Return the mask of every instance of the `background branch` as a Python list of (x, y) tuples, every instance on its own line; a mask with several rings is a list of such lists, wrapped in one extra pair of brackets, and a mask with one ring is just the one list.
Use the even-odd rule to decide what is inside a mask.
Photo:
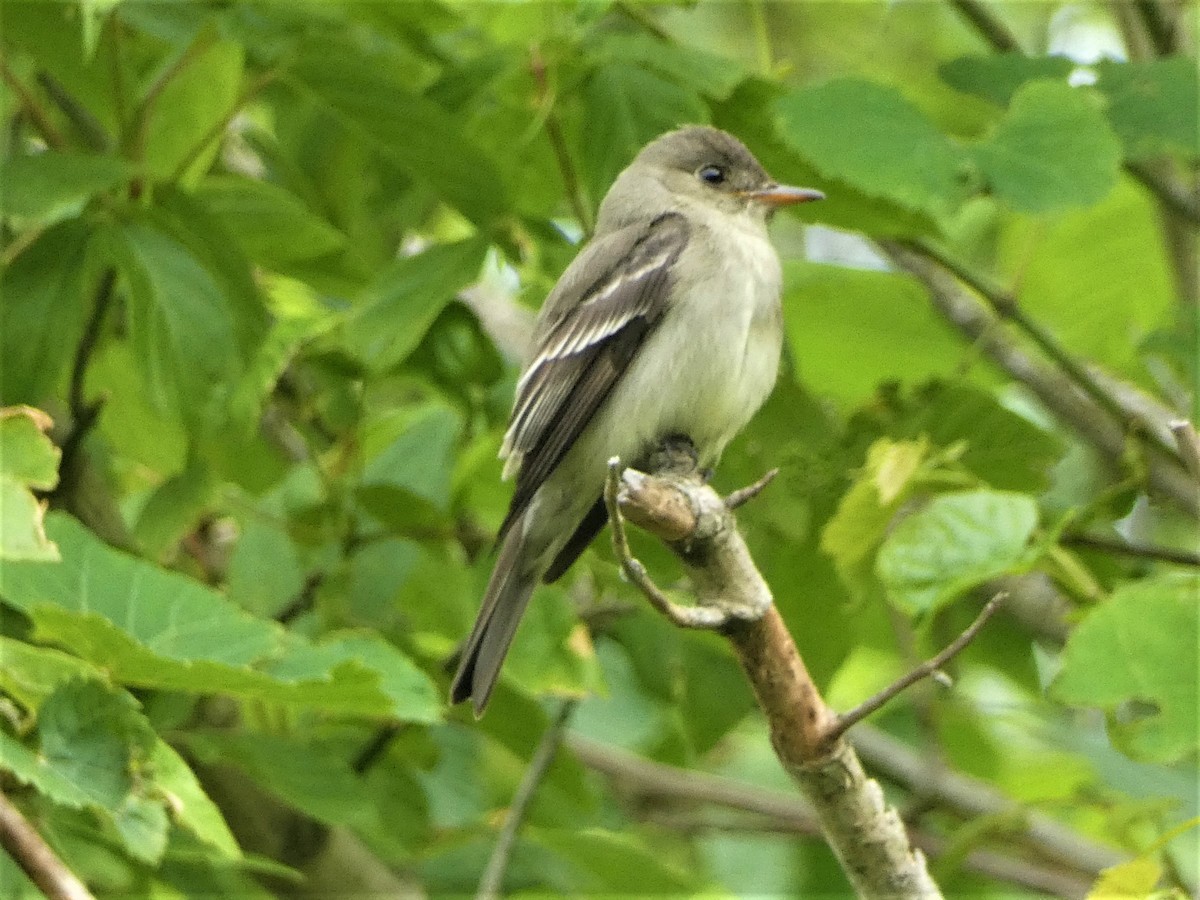
[[(979, 346), (990, 359), (1031, 390), (1048, 409), (1098, 450), (1114, 466), (1122, 465), (1126, 449), (1127, 432), (1109, 414), (1067, 377), (1049, 365), (1031, 357), (1006, 330), (997, 316), (946, 272), (916, 251), (893, 241), (879, 241), (881, 248), (902, 269), (912, 274), (925, 284), (935, 306), (945, 318)], [(1200, 518), (1200, 495), (1193, 480), (1175, 460), (1156, 455), (1145, 457), (1149, 486), (1156, 492), (1172, 499), (1193, 517)]]
[(565, 730), (576, 707), (576, 700), (564, 701), (544, 732), (514, 797), (478, 887), (476, 900), (492, 900), (499, 897), (517, 835), (539, 786), (545, 778), (563, 740)]
[(66, 866), (8, 797), (0, 792), (0, 845), (12, 859), (49, 900), (94, 900), (93, 896), (82, 882)]

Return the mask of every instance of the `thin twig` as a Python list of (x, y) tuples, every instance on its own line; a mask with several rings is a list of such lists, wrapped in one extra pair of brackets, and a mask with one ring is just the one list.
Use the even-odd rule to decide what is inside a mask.
[(1125, 164), (1126, 171), (1153, 193), (1169, 209), (1194, 224), (1200, 224), (1200, 199), (1195, 190), (1191, 190), (1148, 164), (1134, 161)]
[(999, 592), (988, 601), (976, 618), (959, 636), (939, 653), (866, 701), (838, 717), (835, 723), (829, 728), (827, 740), (834, 741), (854, 725), (879, 709), (913, 684), (932, 675), (970, 644), (1007, 597), (1007, 593)]
[(64, 150), (67, 145), (66, 140), (32, 93), (16, 76), (3, 57), (0, 57), (0, 75), (16, 94), (26, 112), (49, 147), (56, 150)]
[(1168, 56), (1178, 49), (1176, 45), (1177, 30), (1169, 20), (1161, 4), (1155, 0), (1134, 0), (1134, 6), (1144, 26), (1146, 32), (1159, 56)]
[(568, 199), (585, 236), (590, 238), (594, 230), (594, 223), (570, 157), (562, 127), (555, 109), (555, 101), (548, 84), (546, 63), (536, 45), (530, 51), (530, 69), (540, 94), (540, 104), (545, 106), (545, 125), (547, 136), (552, 147)]
[(59, 80), (49, 73), (44, 71), (37, 74), (37, 80), (48, 96), (75, 128), (77, 133), (91, 150), (98, 152), (110, 151), (112, 144), (111, 138), (97, 117), (73, 96)]
[(0, 845), (49, 900), (94, 900), (93, 896), (79, 878), (71, 872), (20, 811), (4, 794), (0, 792)]
[(1001, 19), (985, 4), (977, 0), (950, 0), (951, 5), (962, 15), (989, 44), (992, 48), (1000, 52), (1021, 52), (1021, 47), (1015, 35)]
[(1070, 534), (1061, 538), (1060, 543), (1069, 546), (1094, 549), (1121, 555), (1196, 567), (1200, 567), (1200, 553), (1155, 545), (1146, 545), (1115, 539), (1083, 534)]
[(1026, 315), (1015, 297), (982, 274), (971, 269), (938, 248), (923, 241), (904, 241), (904, 245), (936, 262), (981, 296), (1001, 318), (1011, 322), (1022, 332), (1100, 406), (1123, 425), (1127, 419), (1137, 426), (1137, 433), (1148, 437), (1154, 446), (1174, 457), (1176, 449), (1168, 445), (1154, 422), (1143, 420), (1139, 412), (1131, 409), (1105, 387), (1040, 323)]
[(730, 620), (728, 612), (715, 605), (682, 606), (674, 603), (650, 578), (643, 564), (632, 555), (625, 528), (625, 521), (618, 498), (621, 480), (622, 468), (619, 458), (610, 459), (604, 494), (605, 503), (609, 514), (613, 549), (623, 571), (632, 584), (640, 590), (654, 608), (676, 626), (704, 630), (717, 630), (726, 626)]
[(640, 0), (620, 0), (614, 5), (615, 9), (625, 15), (632, 21), (659, 39), (666, 41), (673, 39), (671, 34), (650, 15), (642, 6)]
[(355, 757), (351, 765), (352, 770), (358, 775), (364, 775), (382, 756), (395, 739), (412, 727), (412, 723), (406, 722), (391, 722), (379, 727)]
[(1188, 470), (1200, 486), (1200, 435), (1193, 424), (1186, 420), (1175, 420), (1168, 423), (1168, 427), (1176, 439), (1181, 455)]
[(111, 268), (105, 270), (97, 287), (92, 309), (84, 328), (73, 359), (68, 392), (68, 403), (71, 416), (70, 430), (61, 441), (60, 482), (54, 493), (61, 496), (74, 488), (75, 459), (83, 440), (97, 420), (103, 405), (102, 399), (88, 403), (84, 395), (88, 365), (99, 341), (105, 315), (111, 302), (116, 280), (116, 271)]
[(476, 893), (477, 900), (492, 900), (499, 897), (505, 875), (518, 833), (538, 788), (546, 776), (565, 735), (566, 727), (577, 705), (575, 700), (567, 700), (562, 703), (556, 715), (543, 734), (513, 799)]
[(780, 471), (777, 467), (770, 470), (754, 483), (730, 493), (724, 500), (726, 508), (730, 510), (735, 510), (756, 497), (771, 483)]

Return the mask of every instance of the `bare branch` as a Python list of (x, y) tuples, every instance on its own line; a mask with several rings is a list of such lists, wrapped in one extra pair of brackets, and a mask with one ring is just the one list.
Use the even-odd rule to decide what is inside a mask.
[(992, 48), (1000, 52), (1021, 52), (1021, 47), (1015, 35), (1002, 20), (1000, 20), (988, 6), (979, 0), (950, 0), (951, 5), (967, 20)]
[(886, 688), (853, 709), (839, 716), (837, 721), (828, 731), (827, 740), (835, 740), (856, 724), (879, 709), (913, 684), (936, 673), (948, 662), (970, 644), (1008, 596), (1002, 592), (996, 594), (983, 608), (974, 621), (953, 641), (940, 652)]
[(31, 91), (18, 79), (4, 58), (0, 56), (0, 75), (12, 89), (21, 102), (22, 106), (48, 146), (53, 149), (60, 150), (65, 149), (67, 144), (65, 139)]
[(552, 148), (568, 200), (578, 221), (586, 236), (590, 237), (594, 229), (594, 222), (569, 153), (563, 129), (555, 108), (556, 98), (548, 84), (546, 64), (539, 50), (535, 46), (530, 52), (530, 69), (539, 92), (539, 106), (543, 107), (546, 132)]
[[(1115, 466), (1121, 466), (1126, 450), (1126, 430), (1068, 378), (1051, 366), (1030, 356), (1004, 328), (1002, 322), (980, 301), (938, 266), (914, 250), (894, 242), (881, 241), (880, 246), (899, 267), (912, 274), (924, 283), (936, 308), (999, 366), (1028, 387), (1051, 412), (1074, 429)], [(1194, 482), (1177, 462), (1159, 455), (1146, 456), (1147, 476), (1151, 489), (1172, 499), (1191, 515), (1200, 518), (1200, 500)]]
[(566, 727), (576, 707), (576, 701), (569, 700), (562, 703), (556, 715), (543, 734), (515, 795), (479, 885), (476, 895), (477, 900), (492, 900), (501, 896), (501, 888), (518, 832), (526, 816), (538, 788), (546, 776), (564, 737)]
[(0, 792), (0, 845), (49, 900), (94, 900), (93, 896), (80, 879), (71, 872), (19, 810), (4, 794)]
[(1200, 199), (1194, 190), (1189, 191), (1185, 186), (1149, 165), (1139, 162), (1130, 162), (1125, 165), (1126, 170), (1157, 197), (1167, 208), (1194, 224), (1200, 223)]
[(776, 478), (780, 471), (777, 467), (770, 470), (754, 483), (730, 493), (724, 500), (727, 509), (735, 510), (756, 497)]
[(1200, 436), (1192, 423), (1185, 420), (1176, 420), (1167, 424), (1175, 439), (1189, 472), (1200, 486)]
[(1086, 534), (1067, 534), (1059, 540), (1065, 546), (1089, 548), (1120, 555), (1195, 567), (1200, 567), (1200, 553), (1174, 548), (1134, 543), (1118, 539)]

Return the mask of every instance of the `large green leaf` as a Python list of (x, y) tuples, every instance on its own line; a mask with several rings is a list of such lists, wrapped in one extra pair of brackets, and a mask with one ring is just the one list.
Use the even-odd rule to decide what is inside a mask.
[(250, 257), (267, 267), (280, 267), (292, 262), (310, 259), (341, 249), (346, 243), (345, 236), (312, 211), (294, 194), (279, 186), (266, 181), (230, 175), (209, 175), (198, 185), (196, 196), (222, 223), (239, 242)]
[(58, 483), (58, 466), (61, 454), (45, 433), (51, 424), (48, 415), (29, 407), (0, 408), (0, 559), (58, 560), (58, 550), (46, 537), (42, 523), (44, 507), (31, 490), (49, 490)]
[(1195, 60), (1184, 57), (1175, 57), (1148, 62), (1122, 63), (1106, 60), (1097, 65), (1099, 76), (1097, 87), (1108, 99), (1107, 115), (1124, 146), (1126, 155), (1132, 158), (1142, 158), (1165, 152), (1178, 152), (1194, 158), (1200, 155), (1200, 125), (1197, 120), (1200, 107), (1200, 90)]
[(1159, 226), (1153, 202), (1136, 186), (1124, 181), (1103, 202), (1089, 209), (1069, 212), (1046, 223), (1012, 223), (1002, 234), (1001, 252), (1005, 267), (1018, 277), (1019, 300), (1027, 312), (1052, 330), (1072, 352), (1121, 369), (1130, 369), (1138, 341), (1161, 322), (1174, 305), (1174, 289), (1168, 261), (1158, 248)]
[(310, 90), (344, 122), (371, 140), (377, 148), (418, 182), (426, 185), (480, 226), (487, 226), (508, 208), (503, 183), (492, 161), (466, 139), (452, 114), (415, 93), (386, 60), (375, 59), (347, 41), (338, 41), (334, 47), (324, 40), (300, 56), (288, 70), (290, 77)]
[[(919, 381), (952, 374), (967, 353), (948, 325), (931, 310), (920, 285), (906, 275), (803, 262), (785, 263), (785, 323), (787, 340), (796, 361), (797, 372), (805, 385), (818, 394), (828, 395), (847, 405), (864, 401), (883, 382), (899, 379)], [(853, 365), (847, 357), (848, 350), (853, 356)]]
[(973, 148), (973, 154), (993, 192), (1016, 211), (1041, 213), (1073, 206), (1086, 206), (1101, 200), (1115, 185), (1120, 162), (1120, 147), (1093, 93), (1061, 83), (1040, 81), (1027, 84), (1015, 92), (1007, 115), (989, 139)]
[(1039, 518), (1035, 500), (1026, 494), (981, 490), (941, 494), (897, 524), (881, 546), (876, 562), (876, 573), (894, 601), (912, 615), (926, 614), (948, 603), (968, 589), (1000, 575), (1021, 570), (1029, 561), (1027, 545)]
[(587, 78), (582, 93), (586, 123), (580, 137), (583, 170), (595, 206), (618, 175), (631, 161), (644, 144), (662, 133), (681, 126), (709, 121), (707, 109), (695, 94), (676, 83), (644, 69), (613, 63), (599, 65)]
[(786, 94), (777, 104), (781, 134), (791, 147), (827, 177), (844, 181), (868, 195), (888, 199), (912, 210), (936, 215), (949, 212), (964, 195), (963, 169), (965, 155), (896, 89), (862, 79), (841, 78)]
[(81, 223), (73, 220), (49, 228), (0, 273), (0, 403), (5, 404), (22, 403), (39, 404), (56, 388), (77, 345), (93, 299), (84, 297), (90, 281), (85, 263), (90, 231)]
[(219, 692), (344, 713), (431, 720), (439, 714), (435, 688), (411, 662), (381, 639), (354, 634), (330, 634), (320, 643), (311, 643), (276, 624), (247, 615), (209, 587), (109, 548), (72, 519), (59, 513), (48, 517), (48, 535), (60, 544), (61, 563), (8, 563), (0, 572), (0, 587), (7, 602), (24, 611), (34, 623), (36, 638), (65, 647), (84, 659), (104, 667), (114, 679), (134, 685), (204, 693)]
[(1072, 633), (1064, 651), (1062, 668), (1052, 685), (1052, 695), (1070, 704), (1102, 707), (1110, 712), (1109, 730), (1118, 746), (1135, 758), (1169, 763), (1195, 755), (1200, 748), (1197, 714), (1200, 703), (1197, 675), (1200, 668), (1196, 637), (1200, 629), (1200, 576), (1179, 573), (1125, 584), (1087, 615)]
[(217, 37), (211, 26), (198, 32), (190, 46), (178, 48), (178, 59), (167, 61), (156, 76), (160, 78), (175, 65), (179, 67), (168, 78), (149, 109), (145, 132), (144, 159), (151, 173), (157, 178), (168, 179), (182, 166), (187, 166), (181, 174), (189, 181), (208, 169), (219, 148), (220, 129), (213, 130), (234, 110), (240, 90), (244, 61), (244, 48), (239, 43)]
[(107, 242), (130, 293), (129, 324), (130, 336), (144, 383), (144, 389), (159, 410), (177, 410), (194, 429), (214, 412), (209, 408), (218, 386), (238, 373), (238, 357), (228, 302), (211, 275), (178, 241), (145, 221), (134, 221), (106, 233)]
[(109, 189), (131, 176), (135, 168), (126, 161), (112, 156), (93, 156), (47, 150), (34, 155), (12, 155), (0, 161), (0, 193), (5, 217), (11, 217), (19, 227), (38, 226), (43, 227), (78, 214), (93, 196)]
[(373, 372), (381, 373), (402, 362), (417, 346), (426, 332), (455, 293), (478, 276), (487, 246), (483, 240), (473, 239), (455, 243), (436, 245), (425, 251), (399, 260), (379, 275), (367, 289), (344, 321), (343, 344), (351, 354)]

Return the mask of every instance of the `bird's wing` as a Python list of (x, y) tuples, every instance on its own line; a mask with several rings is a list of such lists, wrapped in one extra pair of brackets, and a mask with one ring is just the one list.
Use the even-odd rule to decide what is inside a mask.
[(526, 509), (536, 493), (580, 435), (625, 372), (638, 347), (664, 314), (676, 262), (687, 242), (690, 231), (682, 215), (668, 212), (649, 223), (633, 225), (593, 242), (572, 263), (549, 298), (537, 331), (535, 353), (519, 382), (512, 416), (501, 453), (507, 459), (506, 472), (518, 471), (515, 494), (500, 533), (501, 538)]

